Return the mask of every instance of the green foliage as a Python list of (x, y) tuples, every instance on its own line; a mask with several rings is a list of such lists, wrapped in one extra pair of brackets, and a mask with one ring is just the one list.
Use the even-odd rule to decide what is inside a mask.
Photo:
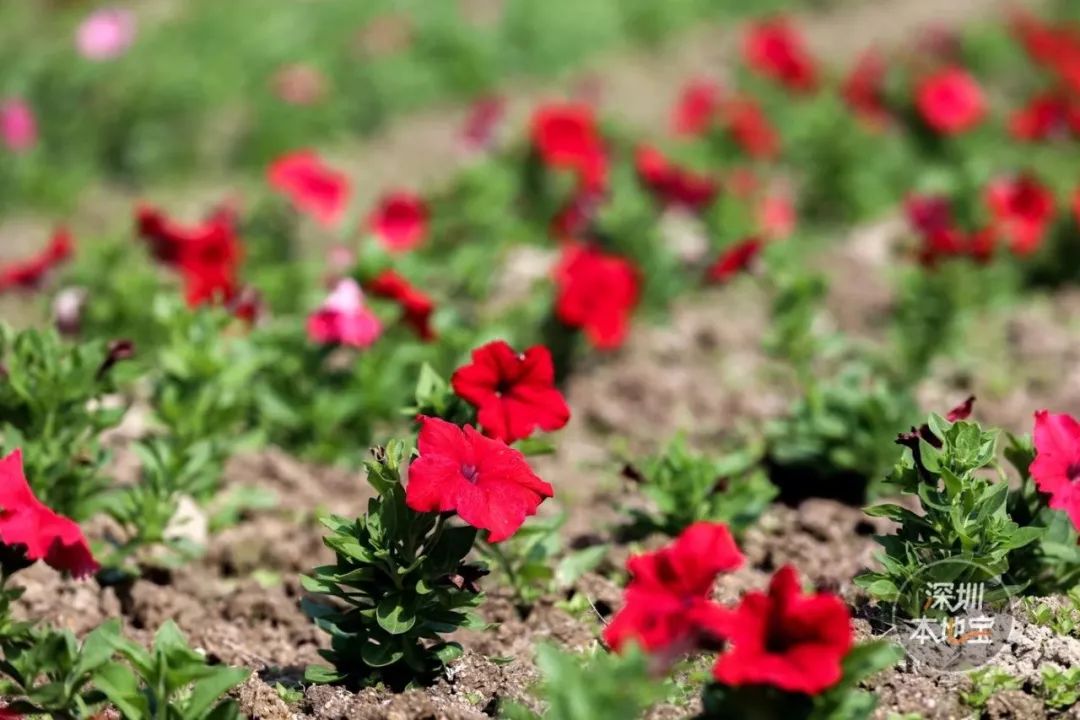
[(514, 703), (501, 708), (500, 717), (506, 720), (630, 720), (641, 717), (645, 710), (663, 697), (663, 684), (656, 681), (650, 675), (648, 657), (637, 649), (620, 655), (612, 654), (597, 648), (589, 651), (585, 657), (565, 652), (548, 645), (541, 645), (537, 650), (536, 662), (544, 678), (537, 693), (545, 707), (542, 715)]
[(983, 710), (991, 698), (998, 693), (1003, 691), (1019, 689), (1023, 682), (997, 666), (990, 666), (970, 672), (969, 676), (973, 685), (972, 690), (960, 693), (961, 700), (968, 706), (977, 710)]
[(93, 683), (119, 711), (124, 720), (237, 720), (240, 711), (234, 700), (220, 700), (224, 694), (244, 681), (251, 673), (246, 669), (214, 666), (207, 664), (205, 657), (190, 648), (174, 622), (168, 620), (156, 633), (153, 646), (149, 651), (130, 641), (118, 639), (115, 647), (125, 662), (108, 662), (96, 668)]
[(485, 567), (464, 563), (476, 539), (476, 529), (450, 525), (445, 516), (415, 512), (406, 506), (402, 475), (409, 450), (401, 441), (392, 441), (367, 464), (367, 478), (379, 495), (370, 500), (366, 515), (353, 521), (334, 516), (323, 520), (331, 532), (323, 541), (336, 554), (335, 564), (317, 567), (302, 581), (306, 591), (326, 596), (329, 604), (305, 599), (303, 608), (319, 627), (331, 635), (331, 648), (320, 652), (334, 667), (310, 666), (306, 677), (313, 682), (343, 682), (355, 686), (383, 682), (399, 688), (413, 682), (429, 682), (441, 672), (444, 665), (460, 655), (460, 645), (443, 640), (442, 635), (463, 627), (481, 625), (472, 612), (482, 599), (474, 581), (486, 573)]
[(478, 545), (478, 551), (499, 570), (503, 580), (509, 584), (519, 605), (526, 609), (543, 596), (571, 588), (578, 579), (601, 563), (609, 550), (608, 545), (596, 545), (567, 553), (560, 532), (566, 520), (565, 513), (549, 518), (536, 520), (522, 527), (510, 538), (498, 544), (483, 542)]
[(642, 538), (654, 532), (674, 537), (695, 521), (724, 522), (737, 534), (754, 523), (778, 492), (760, 467), (760, 453), (752, 448), (715, 457), (691, 451), (683, 436), (673, 439), (659, 455), (647, 459), (639, 466), (627, 466), (623, 473), (637, 483), (650, 504), (648, 508), (627, 508), (629, 519), (622, 532), (632, 538)]
[(110, 350), (102, 341), (68, 346), (52, 331), (27, 330), (18, 332), (0, 323), (0, 448), (5, 454), (21, 447), (26, 475), (37, 497), (56, 512), (84, 521), (97, 510), (109, 482), (103, 471), (109, 455), (99, 441), (101, 433), (119, 424), (127, 408), (105, 400), (115, 389), (111, 371)]
[(903, 649), (886, 641), (873, 641), (858, 645), (849, 652), (842, 663), (843, 677), (837, 685), (816, 696), (785, 692), (769, 686), (757, 686), (727, 687), (715, 683), (705, 689), (704, 710), (697, 720), (866, 720), (873, 713), (877, 700), (874, 695), (858, 689), (859, 684), (873, 675), (891, 667), (903, 658)]
[(1074, 667), (1063, 670), (1048, 664), (1040, 669), (1042, 682), (1038, 692), (1044, 699), (1047, 706), (1054, 710), (1065, 710), (1080, 702), (1080, 667)]
[(1080, 637), (1080, 585), (1068, 591), (1067, 595), (1050, 599), (1024, 598), (1024, 607), (1028, 614), (1030, 621), (1038, 625), (1051, 628), (1057, 635)]
[[(979, 583), (1000, 579), (1008, 581), (1010, 591), (1020, 591), (1030, 583), (1030, 567), (1012, 561), (1018, 558), (1011, 553), (1037, 540), (1046, 530), (1037, 526), (1021, 526), (1011, 518), (1008, 509), (1009, 487), (996, 463), (997, 431), (985, 431), (977, 424), (963, 421), (952, 423), (932, 414), (924, 431), (908, 435), (905, 443), (912, 449), (906, 450), (887, 482), (893, 490), (918, 498), (921, 513), (890, 503), (869, 507), (866, 514), (895, 520), (900, 526), (895, 534), (876, 538), (885, 551), (880, 557), (884, 569), (857, 577), (855, 582), (879, 600), (895, 605), (909, 617), (915, 618), (932, 582)], [(986, 592), (986, 602), (1002, 601), (1006, 587)], [(998, 470), (997, 479), (987, 477), (985, 470)]]

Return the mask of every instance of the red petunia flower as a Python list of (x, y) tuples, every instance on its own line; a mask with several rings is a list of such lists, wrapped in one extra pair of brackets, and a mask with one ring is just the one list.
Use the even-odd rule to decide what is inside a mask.
[(31, 290), (39, 287), (48, 273), (71, 257), (74, 251), (73, 238), (67, 229), (62, 227), (55, 230), (47, 246), (31, 258), (6, 265), (0, 267), (0, 293), (17, 288)]
[(1017, 9), (1013, 12), (1012, 27), (1031, 59), (1053, 74), (1074, 93), (1080, 92), (1080, 29), (1074, 24), (1061, 24), (1053, 26), (1042, 21), (1031, 13)]
[(540, 502), (554, 495), (553, 488), (534, 474), (522, 454), (501, 441), (487, 438), (468, 425), (463, 428), (438, 418), (419, 416), (420, 430), (418, 440), (419, 457), (410, 463), (405, 503), (416, 512), (456, 512), (468, 525), (489, 531), (488, 541), (494, 543), (507, 539), (518, 530), (528, 516), (535, 515)]
[(951, 205), (948, 198), (940, 195), (924, 195), (912, 194), (905, 199), (904, 208), (908, 221), (919, 233), (926, 235), (951, 228), (953, 221)]
[(721, 523), (697, 522), (686, 528), (674, 542), (658, 551), (632, 557), (627, 566), (631, 578), (626, 590), (623, 606), (604, 630), (604, 641), (612, 650), (621, 651), (629, 642), (636, 642), (645, 650), (671, 660), (698, 645), (700, 640), (711, 636), (716, 617), (726, 612), (710, 599), (717, 574), (736, 570), (744, 561), (727, 527)]
[(758, 257), (764, 247), (764, 241), (758, 237), (750, 237), (723, 251), (716, 261), (706, 270), (706, 280), (713, 283), (725, 283), (741, 272), (748, 270)]
[(950, 135), (960, 134), (973, 128), (983, 120), (987, 112), (987, 105), (982, 89), (973, 76), (964, 69), (957, 67), (950, 67), (924, 78), (917, 88), (916, 105), (921, 116), (928, 126), (941, 134)]
[(301, 150), (283, 156), (274, 161), (269, 168), (267, 177), (271, 186), (291, 199), (296, 208), (308, 214), (325, 227), (334, 227), (341, 221), (347, 208), (351, 189), (350, 182), (346, 175), (332, 169), (312, 150)]
[(707, 131), (714, 121), (721, 102), (722, 90), (719, 84), (708, 80), (696, 80), (688, 83), (683, 89), (673, 111), (671, 125), (674, 134), (685, 136), (698, 136)]
[(636, 150), (635, 163), (638, 179), (666, 206), (675, 205), (694, 211), (699, 211), (707, 207), (715, 200), (720, 188), (719, 183), (711, 177), (693, 172), (671, 163), (661, 152), (650, 146), (641, 146)]
[(427, 207), (423, 199), (417, 195), (406, 191), (397, 191), (385, 195), (368, 217), (367, 222), (369, 230), (377, 236), (388, 250), (396, 252), (412, 250), (423, 242), (427, 232), (429, 215)]
[(574, 103), (542, 105), (533, 115), (531, 130), (532, 145), (544, 165), (550, 168), (571, 170), (577, 173), (583, 186), (595, 190), (602, 189), (606, 183), (607, 164), (602, 140), (592, 110), (588, 105)]
[(1080, 530), (1080, 423), (1070, 415), (1049, 413), (1046, 409), (1035, 412), (1034, 441), (1036, 456), (1029, 469), (1030, 474), (1039, 490), (1050, 495), (1049, 507), (1065, 511), (1076, 527)]
[(986, 190), (986, 201), (996, 222), (1009, 242), (1014, 253), (1021, 256), (1028, 255), (1037, 250), (1055, 213), (1055, 200), (1052, 193), (1028, 173), (1015, 178), (1000, 179), (991, 183)]
[(403, 277), (389, 268), (365, 284), (365, 289), (374, 296), (393, 300), (402, 308), (404, 321), (411, 327), (423, 341), (433, 341), (437, 335), (431, 325), (431, 316), (434, 311), (434, 304), (430, 297), (414, 287)]
[(187, 303), (192, 307), (213, 302), (228, 303), (236, 297), (239, 287), (237, 276), (243, 257), (243, 248), (236, 233), (232, 210), (220, 209), (199, 225), (191, 227), (181, 226), (150, 206), (140, 205), (136, 212), (137, 229), (141, 237), (147, 241), (154, 256), (179, 272), (184, 282)]
[(20, 547), (29, 561), (43, 560), (53, 568), (79, 578), (95, 573), (99, 568), (79, 527), (75, 522), (50, 510), (35, 497), (24, 475), (21, 450), (15, 450), (0, 461), (0, 543), (10, 547)]
[(361, 348), (369, 347), (377, 340), (382, 330), (381, 323), (376, 315), (364, 305), (362, 290), (355, 280), (347, 277), (339, 281), (335, 289), (317, 310), (307, 318), (307, 334), (312, 341), (321, 344), (338, 344)]
[(885, 99), (885, 84), (887, 69), (885, 61), (881, 54), (872, 48), (860, 57), (843, 83), (841, 93), (846, 103), (857, 116), (871, 127), (880, 127), (888, 121), (890, 113)]
[(787, 18), (775, 18), (751, 26), (744, 38), (743, 49), (743, 58), (751, 70), (780, 83), (789, 90), (802, 93), (811, 92), (817, 88), (817, 72), (814, 60), (807, 49), (802, 37)]
[(721, 122), (727, 131), (743, 151), (751, 157), (766, 160), (774, 158), (778, 154), (780, 140), (777, 131), (773, 128), (764, 112), (756, 101), (747, 95), (728, 99), (721, 108)]
[(552, 357), (548, 349), (540, 345), (530, 348), (523, 353), (516, 353), (506, 341), (496, 340), (472, 351), (472, 363), (456, 370), (451, 381), (455, 393), (477, 409), (477, 423), (488, 435), (509, 443), (528, 437), (537, 428), (550, 432), (562, 428), (569, 420), (570, 412), (562, 393), (555, 387)]
[(600, 349), (613, 349), (621, 345), (627, 333), (630, 316), (639, 299), (639, 273), (629, 260), (615, 255), (608, 255), (595, 248), (579, 245), (566, 246), (555, 270), (557, 293), (555, 312), (560, 321), (569, 326), (582, 329), (594, 346)]
[(849, 611), (839, 597), (824, 593), (806, 596), (802, 592), (796, 571), (788, 565), (775, 572), (767, 593), (755, 592), (747, 593), (727, 619), (725, 636), (731, 647), (718, 658), (713, 674), (720, 683), (731, 686), (766, 685), (790, 692), (817, 694), (835, 685), (842, 677), (841, 663), (853, 644), (853, 628)]
[(1048, 92), (1033, 97), (1025, 106), (1014, 112), (1009, 121), (1009, 133), (1016, 139), (1030, 142), (1043, 141), (1066, 137), (1070, 134), (1080, 134), (1080, 107), (1063, 94), (1055, 92)]
[(947, 413), (946, 418), (949, 422), (953, 423), (967, 419), (971, 416), (976, 398), (973, 394), (967, 398), (960, 404), (954, 407)]

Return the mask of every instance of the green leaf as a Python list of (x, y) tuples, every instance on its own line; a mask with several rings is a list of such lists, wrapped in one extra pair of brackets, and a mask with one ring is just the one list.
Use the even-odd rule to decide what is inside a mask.
[(119, 663), (112, 662), (100, 667), (94, 674), (93, 685), (107, 696), (110, 702), (117, 707), (127, 720), (140, 720), (151, 717), (149, 703), (147, 699), (141, 692), (138, 680), (128, 667)]
[(379, 603), (376, 609), (376, 618), (379, 626), (392, 635), (400, 635), (406, 633), (413, 628), (417, 621), (415, 605), (409, 600), (397, 595), (386, 595)]
[(347, 676), (330, 667), (318, 665), (309, 665), (305, 670), (304, 677), (309, 682), (317, 684), (334, 684), (343, 680)]
[(242, 668), (216, 668), (211, 676), (195, 683), (186, 702), (185, 717), (191, 720), (196, 720), (204, 714), (229, 690), (245, 681), (250, 675), (252, 671)]

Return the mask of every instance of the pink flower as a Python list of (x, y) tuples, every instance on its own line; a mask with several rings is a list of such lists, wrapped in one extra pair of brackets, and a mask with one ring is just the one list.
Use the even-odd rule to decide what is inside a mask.
[(16, 153), (28, 151), (36, 145), (38, 137), (38, 131), (36, 119), (29, 105), (23, 100), (16, 98), (0, 101), (0, 138), (9, 150)]
[(1070, 415), (1050, 413), (1044, 409), (1035, 413), (1034, 442), (1036, 456), (1030, 467), (1030, 474), (1039, 490), (1050, 495), (1049, 508), (1065, 511), (1076, 527), (1080, 530), (1080, 423)]
[(307, 323), (307, 332), (310, 339), (314, 342), (322, 344), (338, 344), (361, 348), (367, 348), (376, 341), (381, 333), (382, 327), (378, 318), (363, 302), (363, 293), (356, 281), (351, 278), (346, 278), (341, 280), (331, 294), (315, 312), (309, 316)]
[(92, 13), (79, 25), (76, 35), (76, 46), (79, 53), (84, 58), (95, 61), (109, 60), (122, 55), (133, 43), (136, 31), (136, 22), (134, 14), (129, 10), (117, 8), (104, 8)]
[(278, 157), (268, 169), (267, 177), (270, 184), (277, 191), (290, 198), (297, 210), (310, 215), (323, 226), (329, 228), (336, 226), (342, 219), (347, 209), (352, 185), (346, 175), (331, 168), (312, 150), (301, 150)]

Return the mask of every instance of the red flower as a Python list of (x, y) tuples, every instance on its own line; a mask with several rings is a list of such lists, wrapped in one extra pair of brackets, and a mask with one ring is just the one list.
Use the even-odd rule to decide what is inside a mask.
[(1071, 133), (1080, 135), (1080, 108), (1063, 94), (1049, 92), (1038, 95), (1030, 100), (1028, 104), (1014, 113), (1009, 120), (1009, 132), (1015, 139), (1026, 141), (1041, 141), (1066, 137)]
[(719, 108), (722, 89), (717, 83), (707, 80), (695, 80), (685, 86), (673, 111), (671, 122), (672, 131), (677, 135), (697, 136), (703, 134), (711, 125)]
[(817, 694), (835, 685), (842, 677), (841, 663), (853, 644), (853, 629), (850, 614), (841, 599), (830, 594), (803, 595), (796, 572), (792, 567), (786, 566), (775, 572), (767, 593), (753, 592), (746, 594), (727, 619), (725, 636), (732, 646), (718, 658), (713, 674), (720, 683), (731, 686), (768, 685), (790, 692)]
[(325, 227), (333, 227), (340, 222), (347, 208), (350, 192), (350, 182), (347, 176), (328, 167), (313, 150), (301, 150), (283, 156), (274, 161), (268, 170), (268, 180), (272, 187), (290, 198), (298, 209), (309, 214)]
[(764, 76), (779, 82), (790, 90), (797, 92), (811, 92), (817, 88), (817, 73), (814, 60), (810, 55), (801, 36), (793, 25), (785, 18), (776, 18), (751, 26), (744, 39), (743, 57), (750, 69)]
[(621, 345), (627, 333), (630, 315), (639, 298), (639, 275), (630, 261), (618, 256), (605, 254), (592, 247), (573, 245), (566, 248), (555, 271), (555, 279), (557, 287), (556, 316), (566, 325), (582, 329), (595, 347), (602, 349), (612, 349)]
[(721, 108), (721, 118), (724, 126), (742, 150), (752, 157), (766, 160), (774, 158), (779, 152), (779, 136), (758, 104), (753, 98), (745, 96), (728, 99)]
[(527, 517), (535, 514), (540, 503), (554, 494), (552, 487), (534, 474), (522, 454), (501, 441), (487, 438), (470, 426), (462, 428), (438, 418), (419, 416), (421, 427), (418, 439), (419, 456), (409, 466), (405, 501), (410, 508), (418, 512), (456, 512), (468, 525), (489, 531), (488, 541), (494, 543), (507, 539), (515, 533)]
[(1080, 424), (1072, 416), (1065, 414), (1052, 414), (1045, 410), (1035, 412), (1034, 441), (1036, 456), (1029, 469), (1031, 476), (1039, 490), (1050, 495), (1049, 507), (1065, 511), (1076, 527), (1080, 530)]
[(946, 230), (951, 226), (953, 221), (950, 201), (947, 197), (936, 195), (910, 195), (905, 200), (905, 213), (910, 224), (922, 234), (926, 235)]
[(917, 90), (916, 104), (920, 114), (929, 127), (940, 133), (948, 135), (959, 134), (971, 129), (982, 121), (987, 112), (987, 105), (981, 88), (975, 79), (964, 69), (957, 67), (950, 67), (927, 77), (921, 82)]
[(883, 56), (872, 48), (861, 56), (844, 82), (841, 90), (844, 100), (856, 115), (872, 127), (879, 127), (887, 122), (890, 113), (886, 104), (884, 83), (886, 79), (887, 69)]
[(367, 223), (370, 231), (376, 235), (389, 251), (406, 251), (414, 249), (424, 240), (428, 226), (428, 209), (423, 199), (415, 194), (404, 191), (397, 191), (384, 196), (368, 217)]
[(796, 210), (790, 197), (786, 193), (766, 194), (761, 200), (757, 209), (757, 221), (759, 230), (764, 237), (771, 239), (782, 239), (788, 237), (794, 232), (797, 221)]
[(706, 280), (715, 283), (723, 283), (728, 281), (737, 274), (748, 269), (754, 263), (764, 247), (763, 239), (756, 237), (751, 237), (725, 250), (711, 266), (706, 271)]
[(472, 106), (466, 119), (462, 133), (462, 141), (466, 149), (476, 151), (486, 149), (493, 144), (498, 126), (505, 114), (506, 104), (502, 97), (493, 96), (479, 99)]
[(378, 318), (363, 302), (363, 294), (359, 285), (351, 278), (344, 278), (319, 308), (309, 316), (307, 323), (307, 334), (312, 341), (322, 344), (338, 344), (361, 348), (369, 347), (377, 340), (382, 330), (381, 324)]
[(619, 651), (630, 642), (637, 642), (644, 649), (671, 659), (698, 645), (700, 640), (713, 634), (714, 617), (725, 612), (710, 599), (717, 574), (733, 571), (741, 566), (744, 560), (726, 526), (720, 523), (698, 522), (688, 526), (674, 542), (655, 552), (631, 557), (627, 566), (631, 578), (626, 590), (623, 606), (604, 630), (604, 641), (612, 650)]
[(517, 353), (504, 341), (498, 339), (472, 351), (472, 363), (461, 367), (453, 375), (451, 381), (456, 394), (477, 408), (477, 423), (487, 434), (508, 443), (528, 437), (536, 427), (549, 432), (562, 428), (569, 420), (570, 412), (563, 396), (554, 384), (554, 370), (550, 351), (544, 346), (534, 346), (521, 354)]
[(137, 228), (141, 237), (147, 241), (155, 258), (179, 271), (184, 281), (187, 303), (192, 307), (211, 302), (231, 302), (239, 290), (237, 276), (243, 257), (243, 248), (236, 233), (232, 210), (219, 209), (200, 225), (189, 227), (181, 226), (168, 218), (158, 210), (142, 204), (136, 211)]
[(719, 183), (708, 176), (691, 172), (672, 163), (661, 153), (650, 146), (640, 146), (636, 152), (635, 161), (637, 173), (640, 181), (665, 205), (678, 205), (694, 211), (702, 210), (713, 202), (719, 190)]
[(18, 546), (22, 548), (26, 558), (31, 561), (43, 560), (53, 568), (79, 578), (95, 573), (99, 568), (78, 525), (73, 521), (52, 511), (35, 497), (24, 475), (21, 450), (15, 450), (0, 461), (0, 542), (7, 546)]
[(399, 304), (403, 311), (403, 318), (424, 342), (436, 339), (436, 334), (430, 323), (431, 316), (434, 311), (434, 304), (429, 296), (415, 288), (403, 277), (392, 270), (387, 269), (365, 284), (366, 288), (372, 295), (392, 300)]
[(1074, 92), (1080, 92), (1080, 29), (1073, 25), (1050, 26), (1028, 12), (1016, 10), (1013, 14), (1012, 23), (1014, 32), (1018, 36), (1032, 60), (1051, 72)]
[(946, 418), (949, 422), (954, 423), (959, 421), (968, 419), (972, 413), (974, 404), (976, 399), (973, 395), (968, 397), (965, 401), (951, 409), (947, 414)]
[(532, 145), (545, 166), (555, 169), (568, 169), (577, 173), (582, 184), (589, 189), (602, 189), (606, 183), (607, 166), (602, 139), (597, 128), (592, 110), (588, 105), (569, 103), (558, 105), (554, 104), (541, 106), (533, 115), (531, 131)]
[(16, 288), (34, 289), (40, 286), (48, 272), (70, 258), (73, 253), (73, 238), (66, 228), (58, 228), (53, 234), (48, 245), (40, 252), (31, 258), (0, 267), (0, 293)]
[(1013, 252), (1021, 256), (1030, 254), (1038, 249), (1046, 230), (1055, 213), (1055, 200), (1053, 194), (1032, 176), (1025, 174), (1013, 179), (1002, 179), (991, 183), (986, 192), (986, 200), (993, 216), (1010, 243)]

